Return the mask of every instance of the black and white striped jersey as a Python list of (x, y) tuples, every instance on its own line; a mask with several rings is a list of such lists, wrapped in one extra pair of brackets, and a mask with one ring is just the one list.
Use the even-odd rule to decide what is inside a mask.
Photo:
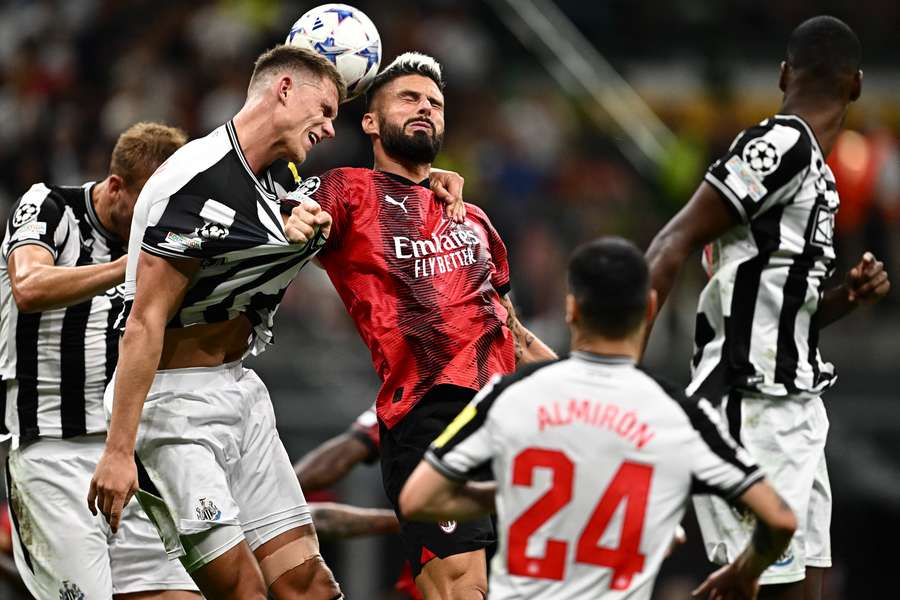
[(325, 240), (319, 236), (303, 246), (290, 243), (285, 236), (274, 180), (267, 172), (261, 180), (252, 172), (240, 147), (233, 125), (231, 121), (202, 138), (190, 142), (174, 153), (146, 183), (136, 204), (128, 248), (128, 261), (125, 286), (126, 309), (119, 323), (123, 326), (134, 295), (138, 258), (141, 251), (168, 258), (192, 258), (201, 260), (201, 267), (192, 280), (180, 307), (168, 327), (173, 328), (230, 320), (241, 314), (246, 315), (254, 327), (254, 341), (249, 351), (257, 355), (271, 342), (274, 315), (289, 283), (323, 245)]
[(61, 187), (40, 183), (34, 185), (14, 205), (8, 220), (0, 260), (0, 363), (6, 390), (6, 426), (24, 442), (40, 437), (61, 438), (106, 431), (106, 422), (102, 403), (103, 393), (117, 362), (118, 338), (113, 322), (123, 306), (123, 285), (88, 300), (65, 308), (26, 314), (20, 313), (12, 295), (7, 261), (12, 251), (23, 245), (34, 244), (47, 248), (57, 265), (70, 267), (107, 263), (124, 255), (124, 242), (103, 227), (96, 215), (91, 198), (92, 182), (80, 187)]
[(825, 280), (833, 273), (835, 254), (832, 235), (839, 199), (833, 175), (809, 126), (796, 115), (777, 115), (739, 134), (727, 154), (712, 164), (705, 177), (740, 218), (740, 223), (706, 249), (703, 262), (710, 278), (699, 299), (691, 384), (687, 391), (719, 398), (733, 388), (774, 396), (816, 396), (832, 384), (835, 378), (833, 366), (821, 360), (818, 345), (819, 327), (817, 314)]
[(424, 459), (450, 479), (465, 479), (490, 462), (497, 483), (498, 551), (491, 566), (491, 597), (501, 599), (553, 598), (559, 600), (612, 597), (633, 600), (650, 599), (654, 580), (692, 491), (716, 494), (735, 500), (763, 475), (746, 451), (732, 440), (711, 404), (703, 398), (688, 402), (680, 391), (665, 387), (624, 358), (576, 352), (568, 359), (526, 367), (515, 374), (493, 379), (431, 445)]

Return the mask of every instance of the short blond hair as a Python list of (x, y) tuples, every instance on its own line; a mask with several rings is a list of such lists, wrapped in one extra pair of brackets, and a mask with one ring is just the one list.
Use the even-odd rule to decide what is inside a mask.
[(112, 153), (109, 172), (122, 178), (126, 188), (133, 190), (136, 184), (145, 180), (166, 160), (178, 149), (187, 142), (187, 134), (181, 129), (154, 122), (139, 122), (126, 130), (119, 136)]
[(258, 57), (254, 65), (254, 69), (250, 80), (249, 89), (253, 90), (254, 86), (261, 78), (279, 71), (286, 70), (308, 74), (318, 78), (324, 78), (333, 82), (338, 91), (339, 103), (343, 103), (346, 99), (347, 93), (345, 82), (333, 63), (323, 56), (312, 50), (286, 45), (280, 45), (268, 50)]

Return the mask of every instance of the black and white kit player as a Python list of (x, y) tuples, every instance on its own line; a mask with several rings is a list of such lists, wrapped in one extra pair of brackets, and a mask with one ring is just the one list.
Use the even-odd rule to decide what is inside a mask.
[[(731, 439), (711, 404), (705, 398), (687, 402), (682, 393), (660, 383), (636, 366), (647, 318), (656, 309), (645, 261), (634, 244), (614, 237), (593, 242), (578, 249), (570, 262), (567, 319), (572, 331), (572, 353), (568, 359), (541, 364), (491, 382), (432, 444), (423, 461), (406, 484), (400, 499), (403, 513), (421, 518), (460, 518), (496, 504), (500, 545), (491, 566), (491, 599), (649, 599), (657, 573), (693, 491), (705, 490), (759, 515), (761, 535), (729, 569), (712, 577), (705, 587), (722, 591), (751, 591), (760, 572), (784, 548), (793, 530), (793, 515), (763, 479), (763, 475), (748, 453)], [(462, 484), (488, 462), (496, 478), (495, 500), (475, 484)]]
[[(710, 278), (699, 299), (691, 383), (686, 391), (715, 400), (733, 435), (748, 449), (798, 515), (799, 529), (786, 553), (763, 575), (762, 584), (790, 584), (774, 590), (788, 598), (800, 598), (807, 577), (807, 598), (820, 597), (821, 569), (831, 566), (830, 534), (831, 492), (824, 452), (829, 422), (820, 395), (835, 382), (834, 367), (821, 358), (818, 346), (821, 328), (842, 317), (858, 305), (876, 302), (888, 292), (889, 284), (882, 265), (868, 252), (839, 285), (827, 286), (834, 269), (834, 221), (840, 204), (834, 177), (825, 161), (850, 105), (861, 91), (860, 44), (849, 26), (832, 17), (816, 17), (801, 24), (791, 35), (779, 82), (785, 98), (779, 113), (739, 133), (726, 155), (713, 163), (690, 203), (656, 236), (648, 252), (653, 286), (664, 301), (681, 266), (691, 252), (706, 245), (703, 260)], [(751, 523), (718, 499), (698, 498), (695, 504), (709, 559), (722, 564), (733, 559), (750, 535)]]
[(116, 364), (118, 340), (113, 323), (123, 304), (124, 251), (133, 205), (144, 182), (154, 169), (185, 141), (184, 133), (161, 125), (141, 123), (122, 133), (113, 152), (109, 177), (76, 188), (36, 183), (14, 205), (7, 223), (0, 259), (0, 364), (7, 387), (5, 423), (13, 436), (7, 475), (16, 565), (29, 591), (39, 599), (71, 597), (106, 598), (123, 593), (158, 592), (162, 598), (194, 598), (196, 588), (180, 565), (169, 562), (156, 530), (135, 501), (126, 506), (121, 532), (116, 536), (102, 519), (92, 515), (84, 504), (90, 478), (104, 448), (106, 421), (102, 404), (103, 392)]

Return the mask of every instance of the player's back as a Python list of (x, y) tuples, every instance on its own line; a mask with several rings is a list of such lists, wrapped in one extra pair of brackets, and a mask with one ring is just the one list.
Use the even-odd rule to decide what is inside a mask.
[(650, 599), (653, 582), (685, 508), (694, 477), (722, 493), (738, 494), (759, 477), (748, 456), (742, 462), (734, 445), (700, 406), (676, 400), (654, 380), (634, 366), (630, 359), (575, 352), (571, 358), (503, 379), (480, 400), (490, 405), (466, 410), (486, 414), (482, 434), (475, 433), (460, 441), (453, 435), (443, 448), (439, 437), (431, 451), (440, 463), (454, 469), (454, 453), (477, 454), (478, 434), (490, 446), (497, 486), (497, 508), (500, 548), (492, 563), (491, 598), (541, 598), (566, 599), (605, 598)]

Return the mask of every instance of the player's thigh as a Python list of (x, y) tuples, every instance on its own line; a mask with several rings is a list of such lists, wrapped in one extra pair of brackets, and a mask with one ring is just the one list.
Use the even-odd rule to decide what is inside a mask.
[(451, 555), (445, 558), (435, 558), (425, 564), (416, 581), (425, 596), (426, 600), (481, 600), (487, 596), (487, 567), (484, 549), (464, 553)]
[(70, 593), (87, 597), (108, 597), (112, 592), (112, 586), (106, 532), (100, 517), (90, 514), (85, 499), (90, 480), (103, 443), (39, 441), (11, 452), (8, 460), (7, 479), (13, 535), (14, 556), (18, 568), (27, 587), (36, 597), (57, 599)]
[(322, 559), (315, 530), (312, 524), (305, 524), (283, 532), (259, 546), (254, 552), (270, 592), (279, 600), (291, 600), (301, 598), (315, 600), (331, 600), (341, 596), (340, 590), (330, 570)]
[(159, 533), (136, 499), (132, 499), (124, 509), (118, 533), (109, 536), (109, 553), (113, 585), (113, 594), (117, 597), (129, 597), (133, 594), (160, 594), (165, 592), (175, 600), (183, 591), (186, 598), (197, 598), (197, 588), (180, 561), (167, 554)]
[(244, 433), (241, 440), (239, 459), (229, 467), (229, 479), (233, 495), (240, 508), (240, 521), (251, 549), (255, 551), (264, 544), (286, 532), (312, 523), (312, 518), (305, 498), (288, 455), (277, 433), (274, 413), (268, 393), (261, 381), (252, 371), (246, 370), (240, 383), (247, 406), (244, 416)]
[(220, 600), (266, 600), (267, 592), (258, 563), (247, 543), (243, 541), (229, 548), (210, 562), (192, 571), (191, 575), (205, 598)]

